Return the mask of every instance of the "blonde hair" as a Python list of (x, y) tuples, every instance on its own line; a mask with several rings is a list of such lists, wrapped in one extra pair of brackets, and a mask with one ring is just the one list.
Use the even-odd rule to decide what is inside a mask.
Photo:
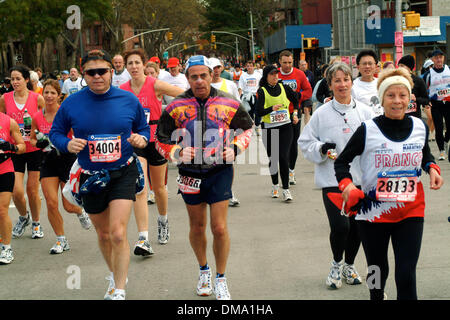
[(413, 87), (413, 81), (410, 74), (406, 69), (402, 68), (397, 68), (399, 69), (386, 69), (379, 73), (377, 85), (377, 89), (379, 90), (381, 83), (388, 78), (394, 76), (402, 76), (406, 78), (410, 84), (411, 88)]
[(384, 95), (385, 91), (392, 85), (402, 85), (406, 87), (410, 95), (412, 91), (413, 85), (413, 81), (410, 74), (406, 69), (402, 68), (396, 69), (386, 69), (382, 71), (379, 75), (377, 84), (378, 94), (382, 105), (383, 105)]

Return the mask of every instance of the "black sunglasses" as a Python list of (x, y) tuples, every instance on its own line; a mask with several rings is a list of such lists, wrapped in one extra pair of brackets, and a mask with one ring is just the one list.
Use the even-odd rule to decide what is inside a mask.
[(85, 74), (87, 74), (92, 77), (94, 77), (97, 73), (100, 76), (104, 75), (106, 73), (111, 70), (108, 68), (97, 68), (93, 69), (85, 70)]

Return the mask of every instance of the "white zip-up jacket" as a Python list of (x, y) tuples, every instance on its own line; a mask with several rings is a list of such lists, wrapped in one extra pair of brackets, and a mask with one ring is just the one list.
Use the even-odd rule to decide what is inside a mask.
[[(341, 104), (334, 99), (326, 103), (314, 112), (310, 120), (303, 130), (298, 140), (298, 143), (305, 158), (315, 164), (315, 171), (314, 178), (316, 186), (320, 188), (333, 187), (337, 187), (338, 183), (335, 176), (334, 165), (334, 161), (321, 153), (322, 146), (326, 143), (335, 143), (338, 156), (344, 149), (348, 141), (362, 122), (373, 118), (376, 115), (370, 107), (352, 98), (351, 104), (347, 105)], [(359, 156), (351, 164), (351, 172), (355, 185), (360, 185), (361, 181), (361, 172), (359, 162)]]

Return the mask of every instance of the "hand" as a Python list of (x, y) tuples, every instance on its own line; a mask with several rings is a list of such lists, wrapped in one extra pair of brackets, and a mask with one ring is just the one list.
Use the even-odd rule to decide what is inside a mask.
[(142, 149), (146, 147), (147, 145), (147, 140), (142, 135), (135, 133), (134, 133), (130, 135), (130, 136), (127, 140), (132, 146), (138, 148)]
[(195, 148), (191, 147), (186, 147), (181, 150), (179, 154), (179, 160), (184, 163), (189, 163), (191, 162), (195, 155)]
[(42, 149), (46, 148), (50, 143), (48, 139), (42, 139), (37, 141), (36, 146), (37, 148)]
[(357, 188), (352, 182), (350, 183), (349, 183), (343, 191), (342, 193), (342, 197), (343, 199), (346, 203), (349, 202), (350, 194), (352, 191), (357, 189)]
[(328, 97), (324, 99), (324, 103), (326, 103), (332, 100), (332, 97)]
[(235, 154), (234, 149), (229, 147), (225, 147), (223, 151), (223, 158), (225, 161), (225, 163), (232, 163), (235, 159)]
[(17, 151), (17, 147), (9, 142), (3, 140), (3, 141), (0, 142), (0, 150), (5, 151), (10, 151), (15, 152)]
[(328, 143), (324, 143), (321, 148), (321, 153), (324, 155), (326, 155), (328, 150), (337, 148), (335, 143), (330, 143), (326, 142)]
[(299, 121), (299, 120), (298, 116), (294, 114), (293, 116), (293, 120), (292, 121), (295, 126)]
[(283, 106), (281, 104), (277, 104), (277, 105), (272, 106), (273, 111), (277, 111)]
[(85, 147), (87, 143), (87, 140), (78, 138), (74, 138), (70, 140), (67, 146), (67, 148), (70, 153), (74, 153), (76, 154), (83, 150)]
[(443, 178), (440, 176), (438, 172), (434, 168), (430, 168), (429, 174), (430, 176), (430, 189), (435, 190), (436, 190), (440, 189), (444, 182)]
[(416, 98), (414, 94), (412, 92), (410, 96), (411, 101), (416, 101)]

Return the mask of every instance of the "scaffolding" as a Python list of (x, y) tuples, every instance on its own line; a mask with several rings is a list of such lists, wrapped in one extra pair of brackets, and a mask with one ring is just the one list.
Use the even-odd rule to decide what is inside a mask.
[(367, 9), (369, 5), (368, 1), (364, 0), (334, 0), (333, 5), (337, 11), (333, 21), (334, 40), (334, 44), (340, 55), (350, 56), (356, 54), (363, 49), (368, 48), (375, 49), (373, 45), (365, 45), (365, 22), (368, 16)]

